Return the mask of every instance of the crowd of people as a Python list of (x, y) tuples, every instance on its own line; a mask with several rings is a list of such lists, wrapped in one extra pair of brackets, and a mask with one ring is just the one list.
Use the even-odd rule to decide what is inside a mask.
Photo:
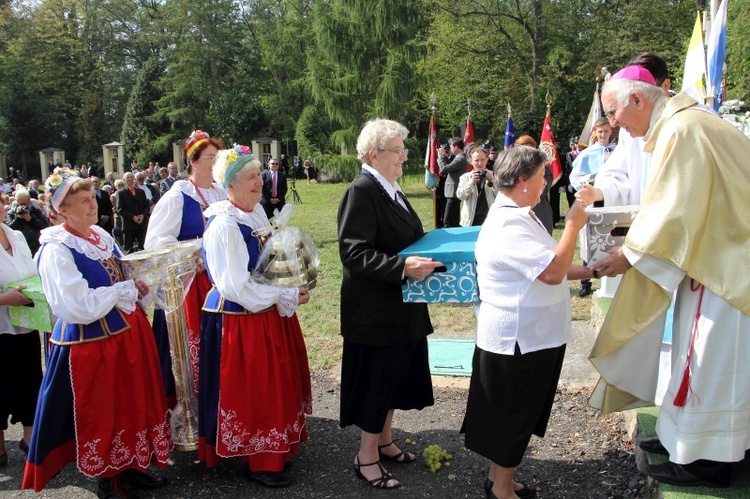
[[(744, 187), (750, 179), (743, 165), (750, 149), (746, 137), (684, 94), (670, 97), (666, 65), (654, 54), (641, 54), (608, 80), (601, 95), (606, 118), (596, 122), (588, 149), (572, 138), (561, 185), (552, 185), (548, 157), (531, 137), (520, 137), (515, 146), (500, 152), (489, 144), (467, 150), (458, 138), (439, 154), (444, 199), (443, 226), (481, 226), (475, 250), (479, 303), (472, 373), (462, 431), (466, 447), (490, 461), (482, 493), (491, 499), (531, 498), (537, 488), (514, 480), (532, 435), (545, 436), (567, 345), (572, 338), (569, 280), (625, 275), (590, 356), (602, 377), (590, 401), (605, 413), (654, 403), (658, 376), (667, 376), (667, 390), (657, 423), (658, 438), (641, 442), (645, 450), (669, 455), (669, 461), (647, 467), (649, 476), (676, 485), (730, 486), (733, 463), (743, 459), (750, 442), (750, 374), (743, 357), (750, 348), (750, 289), (745, 262), (750, 252), (750, 205)], [(8, 307), (29, 304), (21, 286), (0, 294), (0, 467), (7, 463), (4, 433), (9, 421), (24, 426), (19, 448), (28, 453), (22, 486), (39, 491), (69, 462), (97, 482), (97, 497), (132, 497), (131, 488), (159, 489), (167, 480), (149, 472), (149, 466), (166, 467), (173, 447), (169, 409), (175, 406), (175, 385), (165, 311), (156, 309), (151, 323), (144, 312), (150, 289), (144, 282), (124, 276), (120, 261), (129, 250), (160, 248), (201, 237), (201, 263), (185, 290), (184, 320), (194, 392), (198, 402), (198, 459), (211, 468), (227, 458), (241, 458), (246, 479), (272, 488), (291, 484), (286, 470), (307, 436), (306, 418), (313, 410), (306, 345), (295, 311), (310, 300), (315, 284), (282, 287), (258, 279), (254, 273), (274, 217), (286, 200), (286, 158), (269, 158), (267, 171), (246, 145), (225, 148), (221, 140), (196, 129), (185, 143), (188, 179), (180, 180), (175, 164), (159, 170), (160, 182), (150, 186), (146, 172), (127, 172), (121, 180), (89, 178), (70, 168), (57, 168), (41, 187), (15, 180), (14, 203), (0, 203), (0, 219), (14, 218), (0, 227), (0, 286), (39, 275), (48, 302), (57, 319), (42, 375), (40, 334), (9, 323)], [(358, 426), (361, 438), (352, 462), (355, 475), (376, 489), (394, 489), (402, 484), (389, 468), (417, 461), (392, 438), (396, 410), (420, 410), (434, 403), (426, 339), (433, 331), (427, 304), (403, 302), (401, 288), (404, 279), (422, 280), (444, 263), (424, 257), (401, 257), (398, 253), (424, 235), (423, 224), (398, 182), (409, 153), (404, 142), (410, 132), (400, 123), (381, 118), (366, 122), (356, 144), (362, 174), (347, 187), (338, 210), (338, 246), (343, 272), (340, 294), (342, 350), (340, 426)], [(624, 243), (592, 266), (573, 264), (578, 233), (588, 220), (586, 206), (640, 204), (640, 210)], [(668, 373), (659, 373), (659, 347), (667, 309), (676, 296), (673, 356)], [(569, 205), (558, 241), (551, 235), (563, 193)], [(618, 144), (609, 143), (613, 128), (620, 127)]]

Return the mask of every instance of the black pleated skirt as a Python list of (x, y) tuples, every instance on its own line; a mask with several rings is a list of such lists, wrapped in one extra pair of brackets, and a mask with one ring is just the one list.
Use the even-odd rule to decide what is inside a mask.
[(465, 446), (501, 466), (511, 468), (520, 464), (532, 434), (543, 437), (548, 423), (562, 366), (565, 350), (564, 346), (522, 354), (516, 345), (515, 355), (504, 355), (488, 352), (476, 347), (473, 358), (473, 368), (466, 413), (461, 432), (465, 434)]
[(344, 340), (341, 376), (340, 427), (355, 425), (368, 433), (380, 433), (383, 429), (388, 411), (394, 409), (404, 410), (419, 409), (433, 405), (434, 401), (429, 366), (427, 339), (423, 338), (419, 341), (397, 345), (381, 346), (368, 346), (357, 344)]

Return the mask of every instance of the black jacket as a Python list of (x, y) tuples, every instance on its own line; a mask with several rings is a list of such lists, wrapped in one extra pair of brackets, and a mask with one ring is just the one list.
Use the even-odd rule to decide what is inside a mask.
[(403, 303), (401, 285), (405, 262), (397, 253), (419, 239), (424, 234), (421, 220), (407, 202), (408, 211), (386, 196), (385, 192), (375, 179), (366, 175), (362, 175), (349, 186), (340, 204), (338, 216), (338, 233), (340, 257), (343, 265), (343, 277), (341, 289), (341, 333), (347, 340), (358, 344), (379, 346), (418, 341), (433, 332), (426, 303)]

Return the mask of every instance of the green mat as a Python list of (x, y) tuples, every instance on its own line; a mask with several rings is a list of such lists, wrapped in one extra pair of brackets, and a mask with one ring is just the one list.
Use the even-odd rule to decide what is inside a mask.
[(472, 360), (475, 344), (474, 340), (446, 339), (428, 339), (430, 371), (432, 375), (455, 376), (471, 376), (472, 368)]
[[(667, 484), (659, 484), (662, 499), (747, 499), (750, 495), (750, 460), (746, 459), (733, 467), (733, 478), (730, 488), (724, 489), (716, 489), (704, 487), (679, 487)], [(636, 409), (639, 426), (644, 438), (648, 438), (656, 436), (655, 428), (659, 407), (647, 407)], [(647, 455), (649, 462), (654, 464), (666, 461), (667, 457), (654, 454)]]

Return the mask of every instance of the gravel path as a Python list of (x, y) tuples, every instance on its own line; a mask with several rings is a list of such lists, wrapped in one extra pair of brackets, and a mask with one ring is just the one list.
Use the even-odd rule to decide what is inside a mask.
[[(232, 498), (236, 497), (259, 498), (275, 497), (348, 498), (371, 497), (484, 498), (482, 486), (487, 468), (486, 461), (463, 447), (463, 436), (458, 434), (465, 406), (467, 379), (435, 377), (435, 406), (423, 410), (397, 413), (394, 423), (396, 439), (403, 444), (406, 438), (417, 441), (417, 445), (405, 446), (420, 457), (417, 463), (409, 465), (390, 465), (388, 469), (403, 482), (403, 487), (393, 491), (374, 490), (355, 477), (351, 465), (358, 443), (357, 428), (339, 429), (338, 424), (338, 383), (332, 372), (314, 372), (313, 377), (314, 415), (308, 419), (310, 441), (305, 443), (290, 472), (294, 484), (287, 489), (270, 490), (244, 480), (238, 460), (230, 460), (211, 470), (197, 462), (197, 452), (174, 452), (174, 465), (162, 473), (170, 479), (170, 484), (152, 495), (143, 493), (143, 497), (173, 498), (192, 497)], [(587, 405), (587, 391), (563, 387), (558, 391), (547, 435), (544, 439), (533, 438), (526, 456), (517, 474), (518, 480), (539, 487), (539, 498), (584, 498), (653, 497), (653, 491), (647, 490), (645, 477), (637, 471), (632, 446), (625, 432), (622, 416), (604, 417)], [(16, 442), (20, 437), (20, 428), (17, 424), (7, 432), (9, 465), (0, 469), (0, 498), (93, 498), (94, 482), (86, 479), (69, 464), (41, 494), (19, 490), (23, 463)], [(444, 468), (433, 474), (422, 462), (421, 451), (430, 444), (438, 444), (453, 455), (450, 468)]]

